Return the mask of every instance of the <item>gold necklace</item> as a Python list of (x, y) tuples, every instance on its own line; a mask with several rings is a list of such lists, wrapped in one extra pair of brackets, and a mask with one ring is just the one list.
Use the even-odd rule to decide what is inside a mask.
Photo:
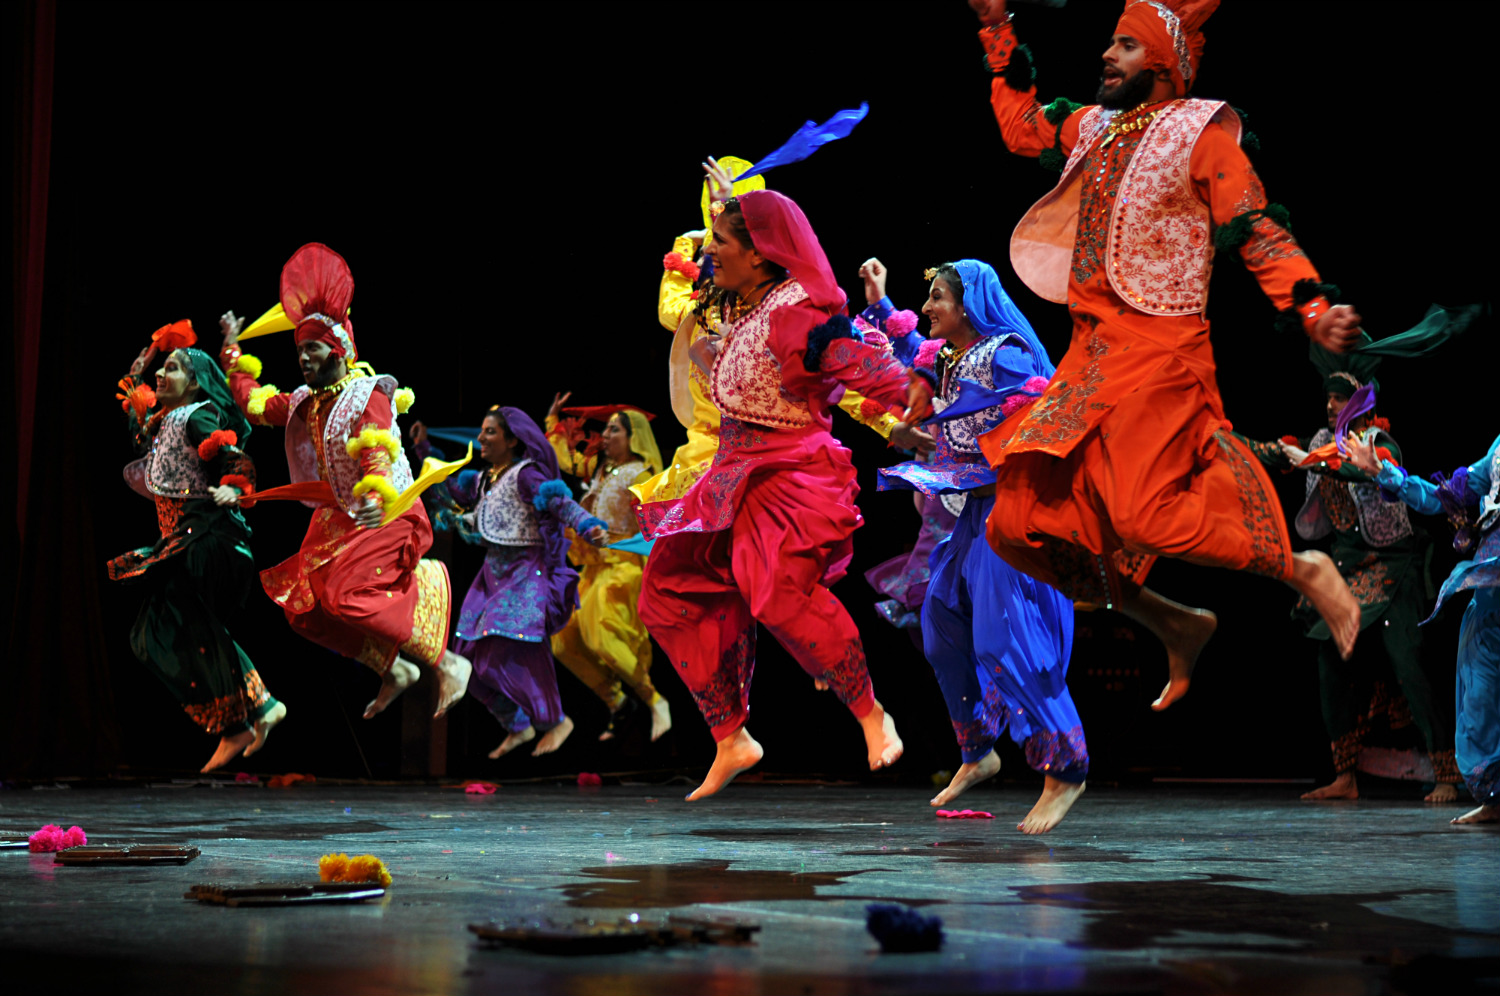
[[(1118, 136), (1143, 130), (1151, 124), (1167, 107), (1163, 106), (1144, 114), (1122, 121), (1125, 115), (1116, 115), (1107, 125), (1105, 138), (1098, 148), (1104, 149)], [(1127, 114), (1134, 114), (1147, 105), (1141, 105)]]

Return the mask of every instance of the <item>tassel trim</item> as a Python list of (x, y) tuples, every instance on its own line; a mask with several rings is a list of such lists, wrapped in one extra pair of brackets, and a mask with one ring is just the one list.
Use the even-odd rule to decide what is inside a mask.
[(572, 499), (572, 494), (566, 483), (559, 478), (542, 483), (532, 501), (533, 507), (539, 512), (546, 512), (551, 502), (556, 499), (563, 498)]
[(352, 458), (356, 457), (364, 450), (379, 447), (384, 448), (393, 462), (399, 457), (401, 450), (399, 441), (390, 431), (372, 426), (365, 426), (358, 435), (350, 438), (346, 445), (346, 453)]
[(851, 339), (863, 343), (863, 337), (847, 315), (835, 315), (826, 322), (813, 328), (808, 334), (806, 350), (803, 357), (803, 365), (808, 372), (815, 373), (820, 372), (823, 355), (832, 342), (842, 339)]
[(252, 390), (249, 394), (246, 405), (246, 414), (255, 417), (263, 417), (267, 402), (281, 392), (275, 385), (268, 384)]
[(386, 478), (371, 474), (361, 479), (352, 489), (353, 497), (358, 498), (373, 491), (379, 498), (384, 506), (396, 501), (399, 496), (395, 488)]
[(232, 430), (219, 429), (214, 431), (199, 443), (197, 449), (198, 455), (203, 461), (213, 460), (224, 446), (234, 447), (238, 441), (237, 433)]

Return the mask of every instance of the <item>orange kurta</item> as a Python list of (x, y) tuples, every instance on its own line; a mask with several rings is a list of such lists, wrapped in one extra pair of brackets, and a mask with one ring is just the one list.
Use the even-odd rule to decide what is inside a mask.
[[(1082, 194), (1066, 294), (1073, 338), (1047, 390), (1036, 402), (981, 438), (981, 446), (999, 475), (997, 498), (988, 526), (988, 538), (1005, 560), (1077, 599), (1110, 606), (1139, 587), (1157, 555), (1287, 579), (1291, 571), (1291, 549), (1278, 499), (1257, 460), (1231, 435), (1218, 390), (1208, 323), (1201, 312), (1163, 316), (1137, 310), (1118, 294), (1107, 277), (1108, 237), (1121, 178), (1148, 130), (1096, 138), (1081, 164)], [(1231, 131), (1216, 120), (1207, 125), (1191, 150), (1192, 193), (1207, 207), (1215, 228), (1267, 205), (1262, 185)], [(1014, 91), (998, 75), (992, 83), (992, 106), (1008, 148), (1029, 157), (1053, 148), (1072, 155), (1086, 107), (1075, 111), (1058, 125), (1049, 123), (1032, 90)], [(1319, 276), (1286, 228), (1261, 216), (1239, 254), (1277, 308), (1290, 308), (1294, 283)], [(1008, 24), (981, 32), (993, 69), (1002, 69), (1015, 41)]]

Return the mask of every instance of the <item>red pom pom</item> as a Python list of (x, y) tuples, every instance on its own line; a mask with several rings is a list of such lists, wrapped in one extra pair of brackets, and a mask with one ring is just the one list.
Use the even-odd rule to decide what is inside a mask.
[(663, 265), (664, 269), (678, 272), (691, 281), (696, 281), (700, 272), (699, 267), (691, 261), (684, 258), (681, 254), (674, 251), (666, 254), (663, 259)]
[(1296, 436), (1289, 435), (1280, 436), (1280, 442), (1293, 446), (1299, 446), (1299, 441)]
[(867, 421), (877, 421), (882, 415), (886, 414), (886, 407), (873, 399), (867, 398), (862, 401), (860, 408), (860, 412), (862, 417)]
[(1369, 424), (1372, 428), (1389, 433), (1391, 429), (1390, 421), (1386, 418), (1377, 416), (1371, 419)]
[(255, 489), (253, 484), (246, 476), (238, 474), (223, 475), (219, 483), (222, 486), (238, 488), (242, 493), (242, 498), (247, 497), (254, 494)]
[(198, 453), (200, 458), (206, 461), (215, 458), (223, 446), (233, 446), (237, 444), (237, 435), (234, 431), (221, 429), (213, 432), (198, 445)]

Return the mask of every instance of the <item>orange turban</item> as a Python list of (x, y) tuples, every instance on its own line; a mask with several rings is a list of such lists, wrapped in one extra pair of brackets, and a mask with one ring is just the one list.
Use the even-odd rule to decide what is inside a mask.
[(1147, 49), (1146, 68), (1168, 70), (1172, 78), (1176, 95), (1184, 96), (1195, 80), (1204, 45), (1202, 26), (1219, 4), (1220, 0), (1128, 0), (1114, 33), (1133, 37)]

